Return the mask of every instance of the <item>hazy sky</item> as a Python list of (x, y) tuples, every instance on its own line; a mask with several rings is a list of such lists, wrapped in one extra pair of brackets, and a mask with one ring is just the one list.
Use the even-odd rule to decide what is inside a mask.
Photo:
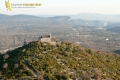
[(0, 13), (7, 14), (35, 14), (42, 15), (40, 14), (44, 15), (48, 14), (49, 15), (61, 15), (59, 14), (63, 15), (70, 14), (87, 13), (95, 13), (110, 14), (120, 14), (120, 0), (10, 0), (11, 5), (13, 3), (19, 3), (17, 4), (24, 3), (41, 3), (42, 5), (42, 6), (34, 8), (12, 8), (12, 11), (7, 11), (6, 7), (5, 6), (5, 1), (8, 1), (6, 0), (0, 0)]

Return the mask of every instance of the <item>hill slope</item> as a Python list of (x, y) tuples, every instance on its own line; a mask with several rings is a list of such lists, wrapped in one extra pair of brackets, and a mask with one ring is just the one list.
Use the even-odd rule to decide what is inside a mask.
[(116, 54), (110, 54), (104, 53), (100, 51), (95, 51), (88, 49), (81, 48), (80, 46), (77, 46), (68, 42), (66, 42), (58, 43), (56, 46), (48, 44), (49, 43), (41, 43), (37, 41), (34, 41), (22, 47), (16, 49), (0, 56), (0, 78), (3, 79), (8, 79), (12, 78), (13, 79), (30, 78), (36, 78), (48, 80), (61, 80), (59, 79), (67, 80), (70, 78), (74, 80), (74, 79), (85, 80), (90, 80), (91, 78), (96, 79), (101, 79), (99, 78), (105, 79), (109, 78), (114, 79), (120, 79), (120, 56)]
[(115, 28), (106, 29), (109, 31), (116, 32), (114, 33), (119, 33), (120, 35), (120, 27), (113, 27)]

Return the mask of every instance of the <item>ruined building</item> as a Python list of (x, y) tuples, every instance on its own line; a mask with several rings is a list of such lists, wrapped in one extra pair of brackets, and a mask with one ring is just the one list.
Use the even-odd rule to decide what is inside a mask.
[(56, 45), (56, 40), (55, 39), (51, 37), (51, 32), (50, 35), (42, 35), (39, 39), (40, 42), (47, 42), (53, 45)]

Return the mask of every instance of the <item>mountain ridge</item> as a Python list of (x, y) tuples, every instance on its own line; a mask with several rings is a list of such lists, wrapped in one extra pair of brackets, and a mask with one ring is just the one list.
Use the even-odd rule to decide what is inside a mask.
[(78, 19), (91, 20), (98, 20), (107, 21), (116, 22), (120, 22), (120, 14), (110, 14), (106, 15), (108, 14), (104, 14), (92, 13), (78, 13), (80, 14), (72, 15), (70, 16), (74, 19)]

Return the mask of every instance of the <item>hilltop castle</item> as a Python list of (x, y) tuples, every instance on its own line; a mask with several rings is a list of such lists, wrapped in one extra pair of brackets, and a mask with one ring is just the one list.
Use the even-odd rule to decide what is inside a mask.
[(40, 42), (47, 42), (53, 45), (56, 45), (56, 40), (55, 39), (51, 37), (51, 32), (50, 35), (42, 35), (39, 39)]
[(41, 41), (39, 42), (51, 42), (51, 32), (50, 35), (42, 35), (39, 40)]

